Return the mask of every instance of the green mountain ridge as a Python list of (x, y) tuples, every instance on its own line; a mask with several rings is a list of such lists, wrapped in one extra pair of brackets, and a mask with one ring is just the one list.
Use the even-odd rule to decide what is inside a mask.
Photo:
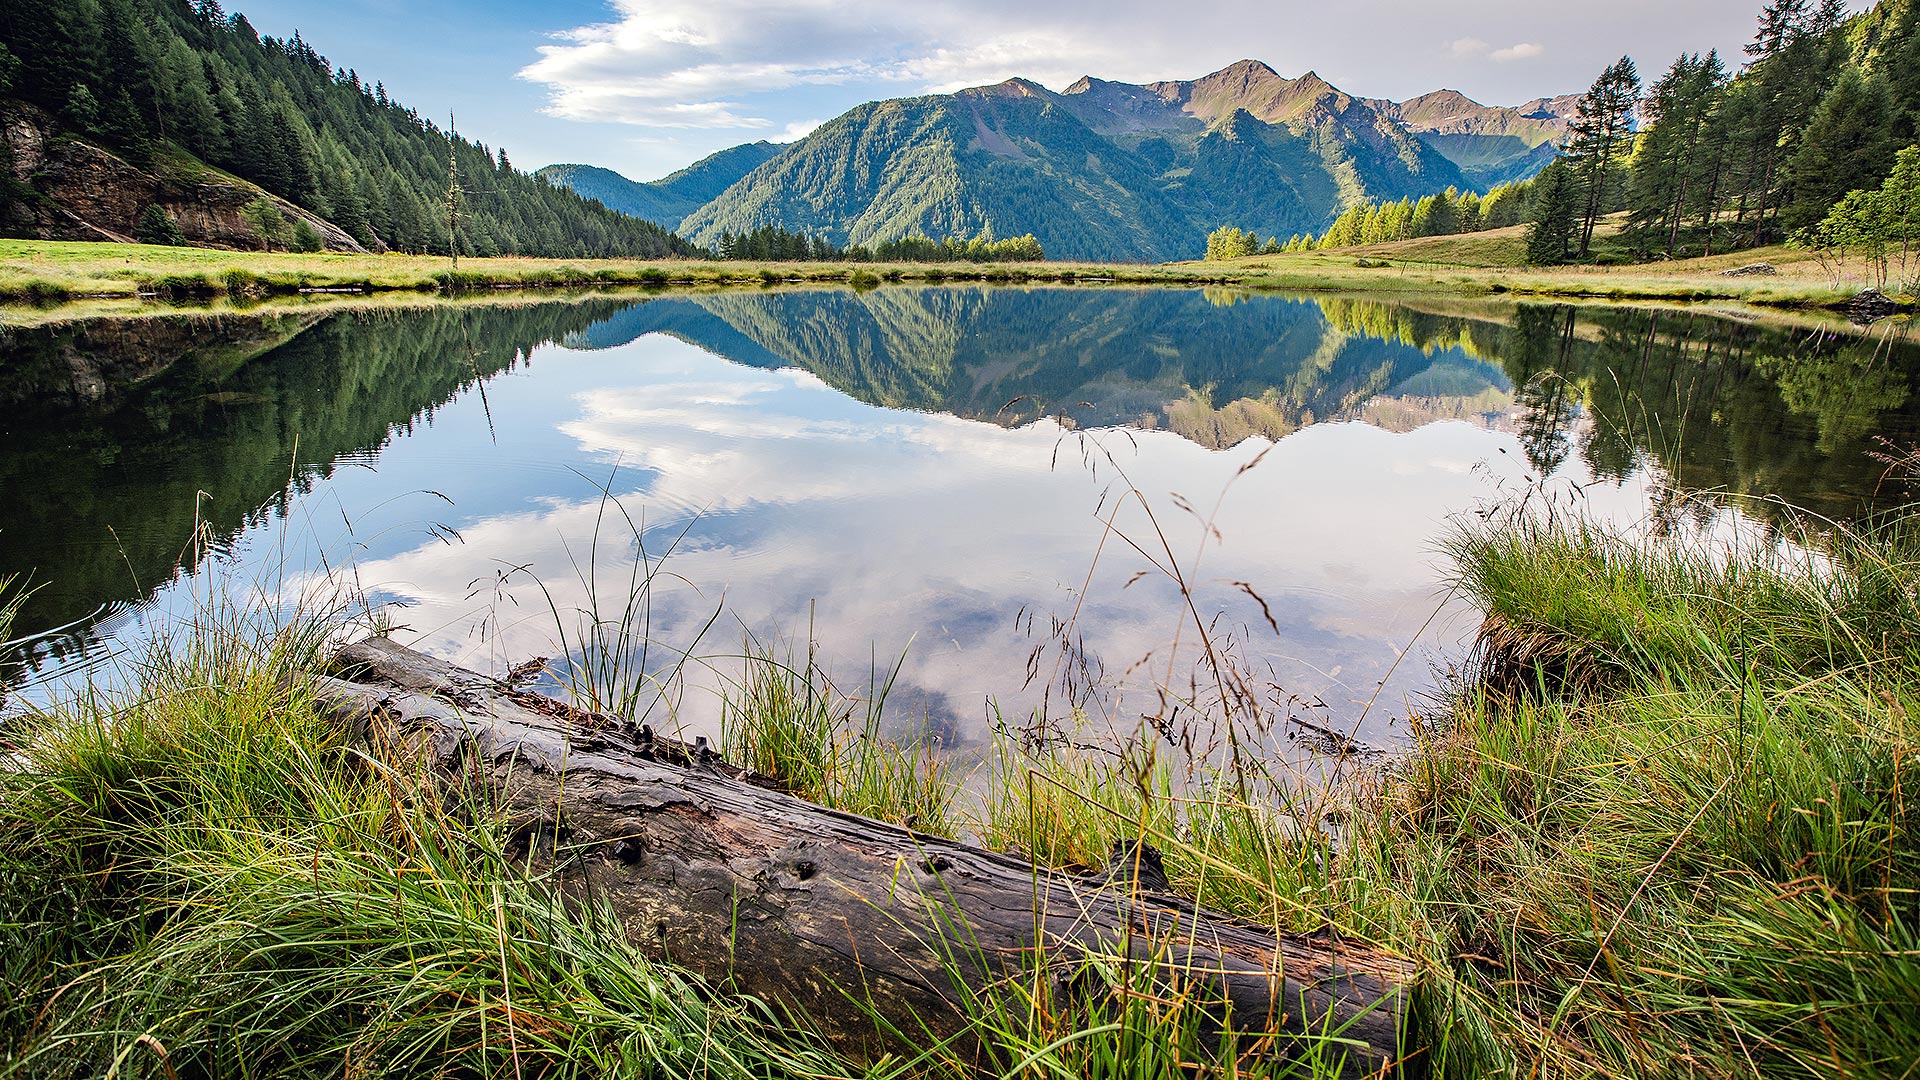
[(663, 178), (649, 182), (636, 182), (612, 170), (585, 164), (556, 164), (537, 169), (533, 175), (554, 185), (569, 188), (582, 197), (599, 201), (610, 210), (646, 220), (670, 229), (764, 162), (778, 155), (785, 147), (765, 140), (724, 149)]
[[(1278, 237), (1322, 231), (1344, 208), (1369, 199), (1396, 199), (1530, 175), (1550, 160), (1573, 99), (1540, 99), (1519, 107), (1488, 107), (1448, 90), (1399, 103), (1353, 97), (1311, 71), (1290, 80), (1259, 61), (1242, 60), (1200, 79), (1133, 84), (1085, 76), (1058, 93), (1025, 78), (944, 94), (862, 103), (785, 148), (759, 142), (720, 152), (673, 176), (644, 185), (591, 165), (552, 165), (536, 174), (622, 211), (658, 221), (701, 245), (768, 225), (819, 236), (841, 245), (872, 245), (906, 235), (1007, 237), (1033, 233), (1051, 257), (1163, 261), (1200, 255), (1205, 233), (1228, 222)], [(704, 192), (689, 181), (696, 176), (714, 184)]]
[(1465, 182), (1458, 167), (1369, 106), (1310, 73), (1290, 81), (1258, 61), (1244, 60), (1198, 80), (1134, 85), (1084, 77), (1059, 94), (1023, 78), (961, 92), (863, 104), (823, 125), (682, 221), (677, 231), (702, 245), (768, 224), (824, 236), (840, 244), (872, 244), (906, 234), (1014, 236), (1032, 232), (1055, 257), (1159, 260), (1194, 256), (1206, 231), (1230, 221), (1275, 236), (1320, 230), (1354, 201), (1428, 193)]

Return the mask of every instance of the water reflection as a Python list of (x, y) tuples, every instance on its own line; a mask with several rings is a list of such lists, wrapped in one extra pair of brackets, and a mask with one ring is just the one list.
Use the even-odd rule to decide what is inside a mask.
[[(1369, 735), (1429, 681), (1426, 653), (1399, 662), (1439, 601), (1432, 542), (1450, 516), (1548, 475), (1581, 484), (1591, 511), (1625, 520), (1671, 505), (1678, 489), (1715, 488), (1731, 499), (1772, 493), (1839, 515), (1868, 506), (1879, 470), (1865, 455), (1875, 436), (1914, 438), (1912, 345), (1833, 331), (1762, 327), (1702, 314), (1551, 306), (1421, 306), (1170, 290), (947, 288), (745, 292), (278, 318), (254, 327), (193, 321), (35, 331), (10, 340), (0, 396), (41, 403), (0, 423), (0, 543), (0, 571), (38, 571), (26, 627), (82, 620), (99, 605), (139, 604), (103, 636), (124, 639), (180, 615), (196, 558), (245, 579), (284, 562), (296, 574), (351, 561), (361, 586), (402, 608), (403, 637), (482, 668), (552, 652), (556, 618), (624, 589), (637, 547), (633, 528), (607, 528), (609, 494), (631, 513), (650, 553), (680, 536), (650, 616), (653, 634), (684, 643), (723, 608), (703, 648), (728, 654), (746, 633), (813, 632), (844, 679), (907, 649), (903, 691), (956, 738), (981, 733), (990, 695), (1017, 715), (1057, 684), (1050, 618), (1077, 615), (1088, 656), (1120, 691), (1078, 703), (1121, 724), (1154, 707), (1149, 684), (1176, 670), (1177, 587), (1129, 546), (1165, 543), (1190, 573), (1204, 611), (1284, 693), (1323, 698), (1351, 721), (1386, 681)], [(137, 369), (189, 341), (199, 352), (146, 380), (76, 379), (72, 356), (99, 357), (114, 340)], [(682, 703), (689, 725), (711, 723), (710, 671)], [(1466, 622), (1441, 623), (1440, 656)], [(98, 629), (64, 639), (69, 648), (103, 639)]]

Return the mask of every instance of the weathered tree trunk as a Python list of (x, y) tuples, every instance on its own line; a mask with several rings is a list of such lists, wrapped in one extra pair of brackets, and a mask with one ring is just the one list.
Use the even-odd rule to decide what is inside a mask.
[(1158, 858), (1149, 848), (1118, 859), (1128, 871), (1090, 878), (1050, 871), (1004, 855), (803, 802), (719, 760), (704, 743), (688, 746), (374, 639), (344, 649), (320, 699), (339, 721), (364, 729), (381, 745), (413, 747), (450, 775), (484, 778), (510, 809), (529, 857), (561, 856), (559, 879), (572, 895), (610, 906), (634, 942), (719, 984), (785, 1003), (852, 1048), (885, 1045), (866, 1009), (914, 1038), (966, 1033), (965, 998), (1000, 980), (1030, 978), (1042, 965), (1059, 993), (1094, 993), (1090, 962), (1152, 964), (1155, 977), (1218, 1001), (1217, 1022), (1244, 1033), (1272, 1033), (1276, 1053), (1294, 1053), (1329, 1034), (1354, 1075), (1388, 1069), (1412, 1051), (1404, 1044), (1408, 964), (1379, 951), (1325, 934), (1279, 936), (1155, 891)]

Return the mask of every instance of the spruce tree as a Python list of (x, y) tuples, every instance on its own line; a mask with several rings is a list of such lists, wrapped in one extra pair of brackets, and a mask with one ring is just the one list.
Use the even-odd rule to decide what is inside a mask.
[(1533, 182), (1532, 222), (1527, 239), (1527, 262), (1534, 265), (1552, 265), (1566, 262), (1571, 254), (1573, 239), (1581, 225), (1582, 201), (1579, 181), (1567, 158), (1556, 158)]
[(1888, 133), (1890, 107), (1883, 84), (1865, 77), (1856, 66), (1845, 70), (1808, 121), (1789, 167), (1794, 200), (1784, 222), (1789, 229), (1807, 226), (1819, 221), (1841, 197), (1853, 190), (1876, 187), (1890, 166), (1894, 149)]

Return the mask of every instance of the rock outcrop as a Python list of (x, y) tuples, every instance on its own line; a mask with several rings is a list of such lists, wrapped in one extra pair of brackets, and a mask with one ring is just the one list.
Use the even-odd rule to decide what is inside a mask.
[(0, 135), (15, 178), (35, 193), (0, 207), (0, 233), (44, 239), (131, 242), (141, 217), (149, 206), (158, 206), (173, 218), (191, 245), (243, 250), (260, 248), (259, 234), (240, 211), (263, 196), (276, 207), (291, 227), (304, 220), (327, 250), (364, 253), (367, 249), (333, 224), (246, 181), (203, 164), (176, 151), (164, 152), (143, 168), (84, 140), (58, 134), (53, 120), (37, 108), (20, 102), (0, 101)]

